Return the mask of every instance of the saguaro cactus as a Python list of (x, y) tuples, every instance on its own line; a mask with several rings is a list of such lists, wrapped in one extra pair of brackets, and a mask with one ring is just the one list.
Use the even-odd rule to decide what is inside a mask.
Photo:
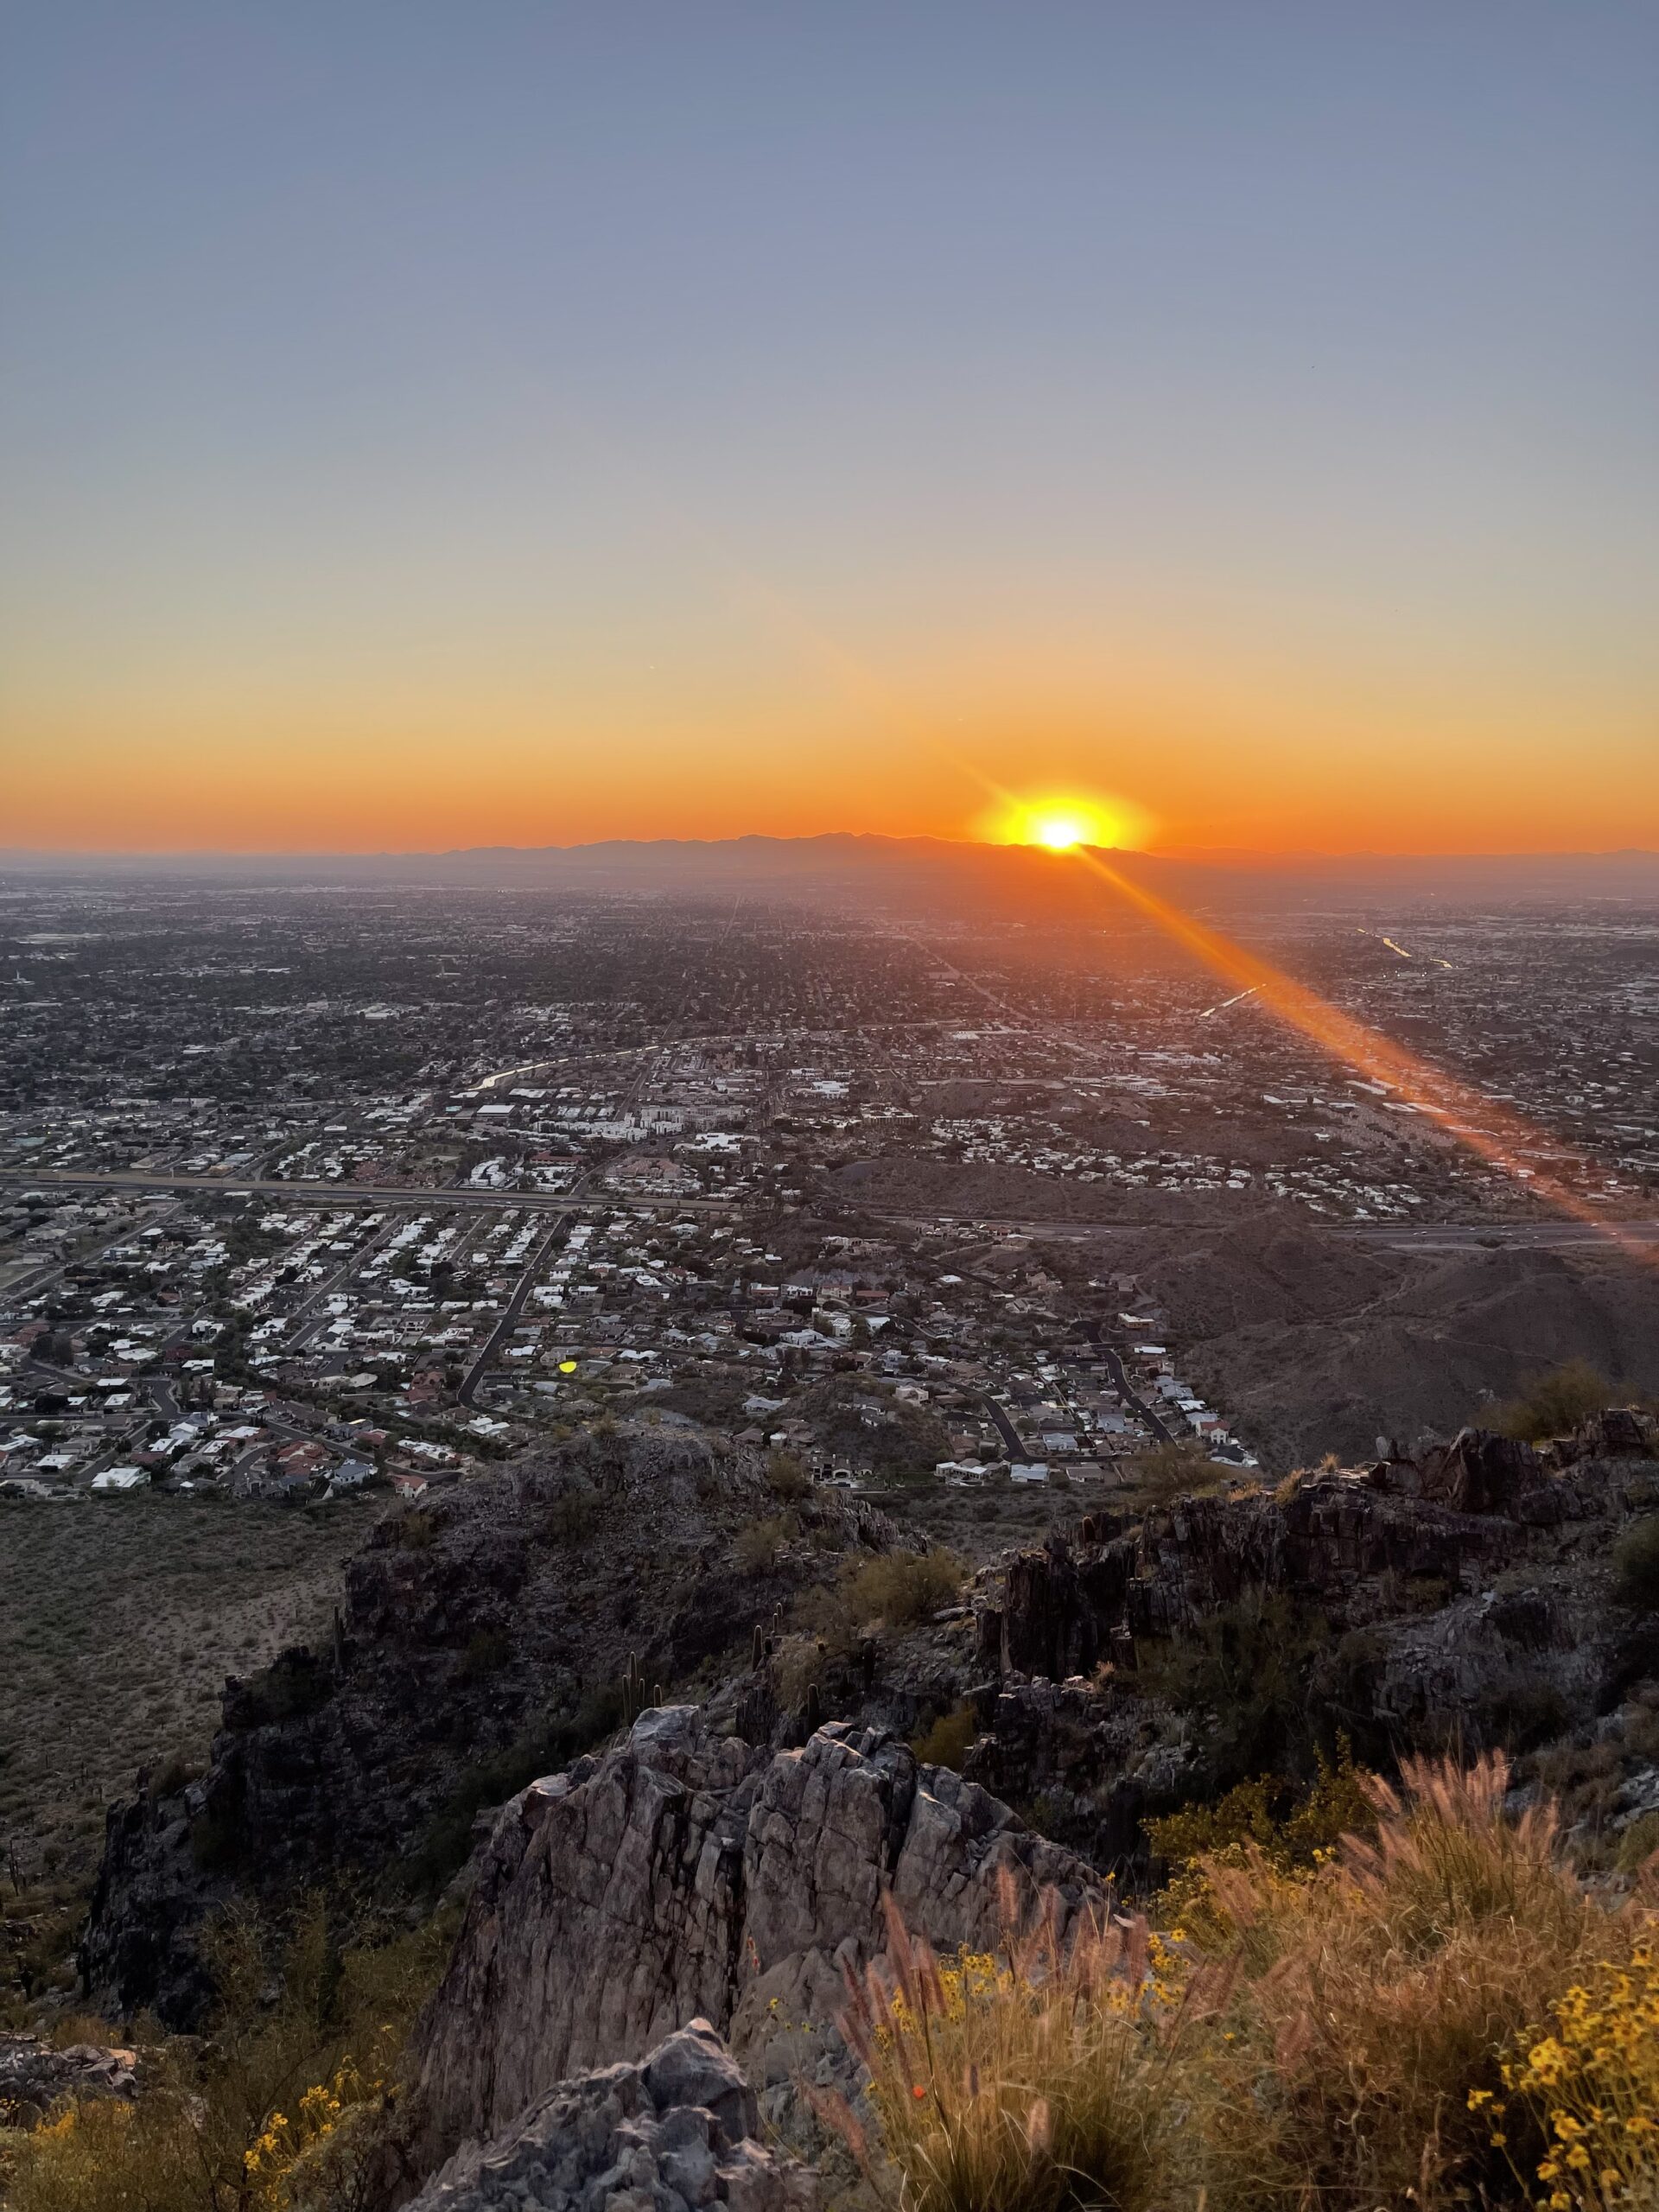
[[(644, 1675), (637, 1654), (630, 1653), (622, 1681), (622, 1702), (624, 1724), (629, 1728), (650, 1703)], [(659, 1688), (658, 1701), (661, 1701)]]

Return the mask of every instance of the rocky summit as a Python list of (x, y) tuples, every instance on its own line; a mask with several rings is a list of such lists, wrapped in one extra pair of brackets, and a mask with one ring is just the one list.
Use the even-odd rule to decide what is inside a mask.
[[(845, 1586), (849, 1561), (897, 1562), (891, 1523), (814, 1495), (796, 1508), (803, 1541), (740, 1570), (734, 1546), (771, 1498), (762, 1464), (683, 1427), (594, 1437), (461, 1487), (435, 1511), (391, 1516), (352, 1565), (332, 1640), (228, 1691), (212, 1766), (183, 1789), (147, 1789), (115, 1810), (82, 1963), (89, 1993), (111, 2008), (198, 2020), (208, 1983), (198, 1938), (217, 1903), (251, 1895), (274, 1906), (321, 1874), (419, 1912), (404, 1878), (452, 1806), (463, 1812), (449, 1884), (459, 1932), (409, 2044), (397, 2158), (371, 2198), (437, 2212), (604, 2205), (644, 2212), (718, 2203), (791, 2212), (810, 2202), (810, 2178), (757, 2138), (802, 2142), (810, 2092), (857, 2088), (857, 2069), (835, 2025), (848, 1982), (888, 1946), (890, 1909), (943, 1953), (995, 1948), (1010, 1897), (1046, 1897), (1060, 1926), (1151, 1879), (1147, 1817), (1210, 1798), (1249, 1774), (1302, 1772), (1344, 1738), (1375, 1764), (1450, 1745), (1531, 1745), (1565, 1774), (1591, 1745), (1603, 1815), (1625, 1825), (1659, 1805), (1653, 1713), (1637, 1694), (1659, 1675), (1655, 1624), (1617, 1568), (1623, 1532), (1659, 1501), (1659, 1422), (1613, 1412), (1541, 1450), (1474, 1428), (1417, 1452), (1117, 1514), (1097, 1511), (977, 1573), (952, 1602), (899, 1620), (790, 1627), (791, 1596)], [(573, 1716), (621, 1676), (632, 1697), (596, 1703), (590, 1744)], [(918, 1748), (948, 1716), (957, 1748), (947, 1764)], [(639, 1655), (681, 1694), (645, 1697)], [(456, 1800), (466, 1773), (512, 1786)]]
[(947, 1770), (923, 1765), (886, 1732), (843, 1723), (820, 1728), (800, 1750), (772, 1751), (711, 1731), (695, 1707), (648, 1712), (616, 1750), (530, 1787), (504, 1809), (492, 1834), (449, 1968), (417, 2035), (417, 2088), (434, 2148), (496, 2129), (569, 2073), (639, 2052), (694, 2013), (723, 2029), (760, 2079), (785, 2078), (802, 2065), (801, 2024), (828, 2024), (844, 1993), (844, 1977), (884, 1946), (884, 1895), (940, 1949), (991, 1948), (998, 1932), (1000, 1875), (1014, 1876), (1023, 1895), (1049, 1890), (1069, 1909), (1101, 1897), (1100, 1881), (1083, 1862), (1035, 1834), (984, 1789)]
[[(257, 1678), (230, 1681), (207, 1772), (185, 1783), (145, 1775), (136, 1795), (114, 1807), (80, 1963), (90, 1994), (122, 2014), (149, 2007), (175, 2027), (194, 2024), (208, 1991), (195, 1937), (205, 1916), (238, 1894), (276, 1898), (304, 1882), (376, 1874), (427, 1845), (429, 1857), (410, 1878), (443, 1878), (466, 1859), (473, 1813), (607, 1735), (626, 1717), (618, 1686), (631, 1671), (645, 1685), (731, 1664), (790, 1599), (798, 1578), (786, 1559), (763, 1574), (738, 1568), (733, 1537), (776, 1505), (760, 1459), (686, 1426), (661, 1423), (577, 1435), (545, 1457), (529, 1457), (380, 1522), (349, 1566), (332, 1637), (322, 1649), (290, 1649)], [(882, 1551), (899, 1541), (886, 1516), (826, 1491), (796, 1508), (809, 1548)]]

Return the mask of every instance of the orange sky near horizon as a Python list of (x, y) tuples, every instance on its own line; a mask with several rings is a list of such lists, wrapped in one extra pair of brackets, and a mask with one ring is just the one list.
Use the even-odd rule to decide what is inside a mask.
[(1641, 718), (1619, 701), (1433, 696), (1432, 686), (1316, 683), (1311, 673), (1190, 656), (1202, 684), (1178, 662), (1090, 668), (1053, 639), (1025, 678), (983, 640), (883, 681), (849, 655), (761, 636), (756, 665), (634, 670), (622, 679), (592, 652), (516, 686), (482, 669), (472, 690), (453, 668), (429, 686), (419, 671), (353, 671), (350, 684), (251, 680), (229, 669), (199, 685), (181, 669), (104, 696), (11, 691), (0, 848), (74, 851), (417, 851), (480, 845), (565, 845), (609, 838), (805, 836), (836, 830), (991, 839), (1022, 835), (1010, 802), (1094, 804), (1126, 846), (1269, 852), (1547, 852), (1659, 847), (1659, 753)]

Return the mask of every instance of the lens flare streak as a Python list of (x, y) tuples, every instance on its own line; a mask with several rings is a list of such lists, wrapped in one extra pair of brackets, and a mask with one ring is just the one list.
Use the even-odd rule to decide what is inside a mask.
[(1073, 856), (1243, 996), (1257, 994), (1280, 1017), (1320, 1048), (1429, 1120), (1544, 1203), (1592, 1227), (1621, 1249), (1653, 1265), (1656, 1253), (1601, 1215), (1560, 1178), (1524, 1160), (1545, 1152), (1570, 1160), (1588, 1177), (1598, 1172), (1587, 1158), (1471, 1086), (1432, 1065), (1338, 1008), (1267, 960), (1191, 917), (1093, 852), (1079, 849)]

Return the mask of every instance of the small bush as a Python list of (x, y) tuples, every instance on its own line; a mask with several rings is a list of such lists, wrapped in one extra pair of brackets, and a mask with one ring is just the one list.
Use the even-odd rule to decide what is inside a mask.
[(1305, 1792), (1281, 1777), (1261, 1777), (1236, 1785), (1213, 1805), (1192, 1807), (1145, 1823), (1154, 1855), (1178, 1869), (1250, 1847), (1277, 1869), (1312, 1866), (1319, 1853), (1330, 1851), (1346, 1833), (1364, 1834), (1375, 1827), (1375, 1815), (1363, 1776), (1354, 1764), (1351, 1748), (1344, 1739), (1334, 1762), (1320, 1753), (1315, 1782)]
[(822, 1639), (797, 1633), (783, 1637), (772, 1662), (773, 1677), (780, 1706), (791, 1712), (804, 1707), (810, 1690), (824, 1683), (829, 1670), (830, 1655)]
[(176, 1795), (202, 1773), (201, 1759), (181, 1751), (174, 1751), (151, 1772), (147, 1792), (152, 1799), (162, 1799)]
[(738, 1567), (746, 1573), (768, 1573), (776, 1564), (786, 1540), (786, 1528), (783, 1519), (775, 1517), (751, 1522), (740, 1530), (734, 1541), (734, 1555)]
[(400, 1548), (417, 1551), (429, 1548), (435, 1541), (438, 1525), (431, 1513), (418, 1508), (410, 1508), (391, 1518), (388, 1524), (391, 1532), (391, 1541)]
[(960, 1774), (968, 1751), (979, 1734), (978, 1719), (972, 1703), (964, 1700), (946, 1714), (940, 1716), (930, 1728), (912, 1739), (910, 1747), (919, 1763), (943, 1767)]
[(879, 1625), (897, 1629), (925, 1618), (950, 1604), (958, 1595), (967, 1574), (963, 1561), (947, 1550), (934, 1548), (922, 1554), (895, 1553), (870, 1559), (855, 1567), (842, 1581), (852, 1614)]
[(1166, 1505), (1180, 1497), (1192, 1494), (1213, 1484), (1217, 1472), (1204, 1446), (1192, 1439), (1158, 1445), (1132, 1457), (1126, 1465), (1138, 1503), (1153, 1509)]
[(775, 1450), (768, 1455), (766, 1473), (766, 1484), (774, 1497), (783, 1501), (796, 1502), (808, 1496), (811, 1488), (810, 1477), (797, 1455), (782, 1450)]
[(1648, 1813), (1632, 1820), (1619, 1836), (1614, 1863), (1618, 1872), (1633, 1873), (1640, 1871), (1659, 1849), (1659, 1813)]
[(1614, 1592), (1618, 1602), (1644, 1613), (1659, 1611), (1659, 1514), (1645, 1516), (1633, 1522), (1622, 1533), (1613, 1549)]
[(543, 1536), (550, 1542), (564, 1547), (581, 1543), (592, 1535), (601, 1520), (601, 1507), (597, 1494), (589, 1489), (572, 1487), (556, 1498), (549, 1504), (542, 1522)]
[(1516, 1399), (1500, 1408), (1494, 1423), (1499, 1433), (1517, 1440), (1536, 1443), (1568, 1433), (1582, 1421), (1606, 1407), (1612, 1394), (1608, 1382), (1587, 1362), (1580, 1357), (1563, 1363), (1536, 1378)]

